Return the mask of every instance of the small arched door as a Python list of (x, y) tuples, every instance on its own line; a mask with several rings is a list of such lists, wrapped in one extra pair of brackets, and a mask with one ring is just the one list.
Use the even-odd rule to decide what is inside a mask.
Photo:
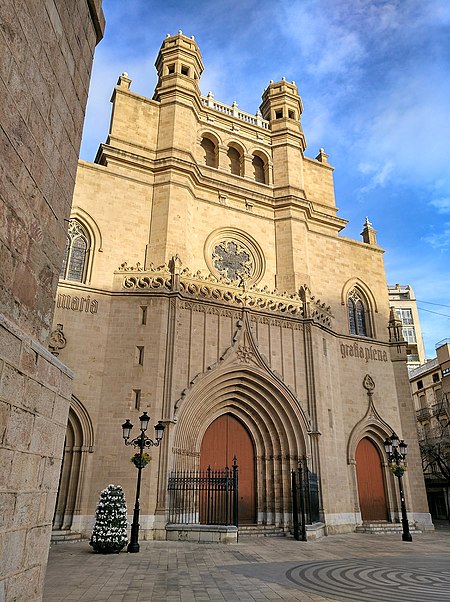
[(207, 429), (202, 440), (200, 456), (200, 469), (205, 470), (209, 466), (214, 469), (222, 469), (226, 466), (231, 467), (233, 463), (233, 457), (236, 456), (238, 465), (239, 507), (239, 523), (250, 524), (255, 523), (255, 458), (253, 442), (245, 426), (237, 419), (230, 414), (225, 414), (216, 419)]
[(69, 530), (71, 529), (79, 485), (81, 462), (81, 452), (83, 448), (83, 439), (82, 428), (77, 416), (71, 407), (70, 409), (67, 426), (61, 470), (53, 523), (53, 530)]
[(369, 438), (363, 438), (359, 443), (356, 450), (356, 468), (360, 508), (363, 521), (387, 520), (387, 508), (386, 497), (381, 458), (378, 450)]

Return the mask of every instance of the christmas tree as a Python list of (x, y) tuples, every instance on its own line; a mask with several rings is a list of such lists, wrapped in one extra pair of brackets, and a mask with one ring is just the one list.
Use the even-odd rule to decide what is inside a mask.
[(96, 511), (96, 519), (90, 542), (95, 552), (106, 554), (109, 553), (118, 553), (127, 544), (127, 512), (126, 503), (122, 488), (119, 486), (110, 484), (101, 492)]

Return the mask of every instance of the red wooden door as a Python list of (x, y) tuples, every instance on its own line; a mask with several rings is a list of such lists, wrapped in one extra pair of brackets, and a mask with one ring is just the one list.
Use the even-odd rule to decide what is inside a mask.
[(387, 509), (385, 489), (380, 455), (376, 447), (368, 438), (364, 438), (359, 442), (356, 452), (356, 467), (359, 499), (362, 518), (364, 521), (381, 520), (387, 520)]
[(204, 470), (210, 466), (214, 469), (222, 469), (226, 466), (231, 467), (233, 463), (233, 457), (236, 456), (238, 465), (239, 505), (239, 523), (255, 523), (255, 467), (253, 443), (247, 430), (241, 422), (228, 413), (216, 419), (208, 428), (202, 440), (200, 456), (200, 468)]

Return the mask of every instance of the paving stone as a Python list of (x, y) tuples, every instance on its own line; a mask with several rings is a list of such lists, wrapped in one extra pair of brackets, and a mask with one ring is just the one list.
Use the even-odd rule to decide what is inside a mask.
[(281, 539), (262, 538), (229, 545), (150, 541), (142, 542), (139, 555), (122, 553), (113, 557), (93, 554), (86, 542), (59, 544), (51, 549), (45, 585), (44, 602), (211, 602), (223, 600), (229, 602), (275, 600), (310, 602), (382, 602), (393, 599), (420, 602), (427, 600), (437, 602), (450, 600), (450, 530), (415, 536), (413, 543), (403, 542), (398, 536), (358, 534), (336, 535), (313, 542), (297, 542), (288, 538)]

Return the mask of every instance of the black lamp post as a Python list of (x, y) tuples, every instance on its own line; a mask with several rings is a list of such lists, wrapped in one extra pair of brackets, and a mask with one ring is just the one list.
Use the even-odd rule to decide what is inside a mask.
[(400, 494), (403, 532), (402, 533), (402, 540), (411, 542), (413, 540), (409, 530), (409, 526), (406, 509), (405, 500), (403, 489), (402, 477), (406, 469), (407, 444), (397, 436), (395, 432), (393, 432), (390, 438), (385, 440), (384, 445), (389, 461), (390, 469), (394, 475), (398, 478)]
[(150, 417), (145, 411), (140, 418), (140, 435), (134, 439), (129, 440), (133, 426), (128, 418), (122, 426), (125, 445), (131, 445), (138, 448), (139, 450), (135, 457), (134, 462), (138, 470), (135, 504), (134, 508), (133, 521), (131, 527), (131, 535), (127, 550), (130, 553), (138, 553), (140, 548), (138, 540), (139, 526), (140, 501), (141, 472), (147, 463), (143, 455), (144, 447), (159, 446), (164, 432), (165, 427), (160, 420), (155, 427), (155, 441), (146, 437), (145, 433), (148, 427)]

